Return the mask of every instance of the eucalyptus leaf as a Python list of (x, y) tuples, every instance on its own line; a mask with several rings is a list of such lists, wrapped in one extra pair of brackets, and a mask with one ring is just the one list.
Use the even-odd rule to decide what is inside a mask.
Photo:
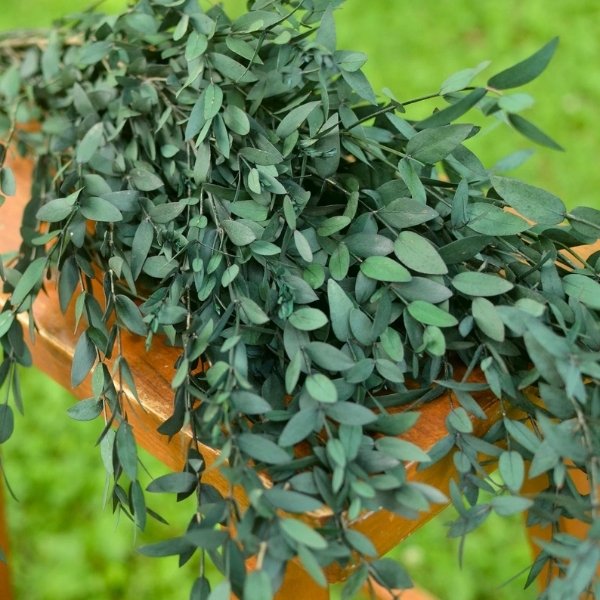
[(428, 325), (433, 325), (439, 327), (451, 327), (457, 325), (458, 321), (454, 316), (432, 304), (423, 300), (417, 300), (410, 303), (407, 308), (408, 311), (413, 318), (419, 322)]
[(395, 254), (402, 263), (411, 269), (421, 273), (439, 275), (446, 274), (448, 270), (446, 265), (436, 249), (427, 239), (411, 231), (402, 231), (395, 242), (394, 247)]
[(419, 132), (409, 140), (406, 149), (408, 155), (417, 160), (426, 164), (434, 164), (445, 158), (459, 146), (472, 132), (472, 125), (444, 125), (444, 126), (426, 129)]
[(527, 83), (534, 79), (542, 73), (549, 63), (555, 51), (558, 44), (558, 38), (556, 37), (549, 42), (531, 56), (517, 64), (497, 74), (488, 80), (488, 86), (501, 90), (511, 88), (518, 87)]
[(502, 177), (492, 177), (492, 184), (501, 197), (522, 216), (544, 225), (555, 225), (560, 223), (565, 219), (566, 209), (562, 201), (557, 197), (546, 191), (519, 181)]
[(371, 278), (379, 281), (400, 283), (410, 281), (411, 276), (408, 270), (394, 260), (386, 256), (370, 256), (361, 263), (360, 268), (362, 273)]
[(473, 271), (466, 271), (456, 275), (452, 280), (453, 287), (464, 294), (472, 296), (481, 296), (486, 297), (504, 294), (513, 289), (514, 285), (502, 277), (492, 274)]

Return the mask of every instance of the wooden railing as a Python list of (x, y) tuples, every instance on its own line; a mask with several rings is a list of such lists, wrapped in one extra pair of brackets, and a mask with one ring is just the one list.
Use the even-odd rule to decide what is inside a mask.
[[(144, 348), (144, 340), (136, 336), (123, 335), (124, 350), (138, 387), (138, 394), (144, 409), (131, 410), (127, 416), (139, 444), (173, 470), (179, 470), (183, 467), (188, 448), (192, 440), (188, 432), (184, 430), (170, 440), (157, 432), (157, 427), (170, 416), (172, 392), (170, 382), (174, 373), (174, 364), (178, 353), (155, 339), (151, 352), (147, 353)], [(33, 308), (38, 329), (35, 341), (31, 346), (35, 365), (65, 387), (70, 389), (70, 367), (76, 339), (73, 313), (60, 314), (56, 288), (50, 283), (36, 301)], [(379, 554), (387, 552), (442, 509), (444, 505), (436, 505), (428, 512), (422, 513), (419, 519), (407, 520), (385, 510), (365, 513), (352, 525), (372, 540)], [(31, 178), (31, 164), (23, 159), (11, 158), (11, 164), (19, 184), (17, 196), (8, 199), (0, 209), (0, 254), (19, 248), (19, 225)], [(418, 445), (426, 451), (447, 434), (445, 420), (452, 406), (452, 398), (447, 394), (424, 406), (417, 424), (403, 437)], [(304, 598), (323, 600), (329, 597), (329, 592), (316, 584), (296, 562), (289, 565), (282, 587), (277, 596), (278, 600), (297, 600)], [(424, 482), (446, 491), (455, 472), (452, 460), (448, 458), (427, 469), (418, 471), (415, 464), (408, 465), (409, 480)], [(487, 416), (487, 420), (474, 422), (475, 433), (481, 434), (501, 416), (499, 404), (491, 394), (480, 396), (479, 401)], [(227, 490), (228, 484), (217, 469), (207, 469), (204, 479), (222, 491)], [(8, 572), (5, 566), (0, 565), (0, 599), (11, 599)], [(342, 580), (349, 574), (340, 568), (329, 568), (326, 573), (330, 583)], [(209, 467), (218, 456), (218, 450), (202, 445), (200, 449)], [(80, 398), (91, 397), (91, 385), (89, 379), (73, 391)], [(0, 545), (5, 548), (8, 544), (6, 532), (0, 514)], [(316, 525), (328, 516), (326, 512), (309, 515)], [(403, 600), (409, 600), (410, 595), (402, 595)], [(6, 300), (0, 296), (0, 304)]]

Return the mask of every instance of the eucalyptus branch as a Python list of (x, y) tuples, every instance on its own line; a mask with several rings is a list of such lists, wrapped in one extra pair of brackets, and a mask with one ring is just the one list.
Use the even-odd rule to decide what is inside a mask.
[[(2, 64), (12, 63), (0, 101), (0, 113), (16, 117), (19, 100), (47, 118), (43, 128), (27, 141), (39, 165), (22, 229), (27, 241), (5, 272), (13, 291), (0, 318), (0, 338), (10, 378), (19, 375), (15, 365), (30, 361), (15, 328), (14, 313), (35, 299), (48, 268), (57, 270), (61, 306), (74, 298), (79, 332), (72, 369), (76, 386), (94, 371), (94, 397), (80, 409), (84, 417), (106, 416), (102, 438), (112, 460), (114, 502), (141, 525), (146, 517), (125, 386), (132, 387), (123, 336), (126, 331), (144, 337), (150, 353), (153, 336), (164, 336), (173, 347), (175, 368), (168, 386), (175, 412), (158, 430), (170, 439), (185, 427), (192, 440), (184, 470), (150, 485), (197, 501), (186, 533), (145, 550), (148, 554), (176, 554), (182, 563), (200, 548), (199, 591), (206, 592), (205, 554), (214, 555), (225, 578), (221, 596), (271, 598), (289, 557), (298, 555), (319, 580), (322, 564), (360, 562), (345, 590), (349, 598), (373, 573), (387, 589), (406, 587), (407, 575), (369, 555), (370, 547), (353, 529), (351, 520), (385, 507), (400, 514), (414, 513), (440, 496), (407, 480), (406, 462), (427, 461), (419, 447), (401, 439), (413, 417), (403, 409), (424, 410), (447, 389), (445, 423), (449, 436), (430, 453), (440, 459), (454, 452), (459, 481), (450, 494), (460, 513), (451, 534), (462, 538), (493, 511), (504, 514), (530, 509), (540, 524), (556, 528), (553, 544), (562, 544), (556, 516), (598, 515), (598, 493), (572, 498), (562, 486), (565, 463), (584, 464), (574, 448), (584, 447), (591, 485), (598, 486), (597, 425), (585, 404), (575, 406), (577, 426), (561, 427), (566, 408), (555, 399), (579, 394), (578, 383), (596, 371), (600, 287), (596, 271), (571, 248), (565, 218), (581, 230), (600, 231), (596, 212), (568, 212), (561, 200), (537, 188), (484, 169), (463, 146), (479, 129), (463, 122), (483, 91), (501, 94), (535, 78), (546, 67), (556, 44), (555, 40), (527, 59), (491, 77), (485, 89), (470, 86), (479, 69), (458, 72), (445, 89), (459, 88), (448, 107), (426, 119), (405, 119), (418, 127), (404, 137), (385, 114), (443, 96), (442, 91), (402, 102), (379, 102), (361, 70), (363, 55), (336, 51), (330, 12), (321, 24), (317, 18), (326, 2), (272, 0), (234, 21), (190, 10), (190, 3), (143, 0), (112, 21), (91, 12), (52, 32), (28, 31), (0, 37)], [(495, 395), (504, 430), (493, 425), (483, 440), (472, 422), (481, 417), (477, 391)], [(536, 470), (551, 477), (552, 496), (523, 493), (525, 475)], [(13, 193), (14, 179), (8, 163), (0, 163), (0, 189), (5, 196)], [(215, 465), (205, 471), (200, 444), (211, 444), (220, 453)], [(92, 280), (103, 272), (105, 309), (93, 295)], [(242, 560), (258, 554), (259, 574), (243, 575)], [(476, 489), (490, 489), (496, 497), (477, 505)], [(559, 548), (577, 569), (583, 559), (574, 550)], [(326, 528), (313, 515), (325, 505), (331, 512)], [(584, 565), (583, 587), (592, 587), (594, 566)], [(527, 411), (534, 434), (514, 414), (515, 408)], [(526, 397), (530, 394), (546, 402), (538, 415)], [(0, 405), (3, 418), (20, 399)], [(540, 134), (521, 126), (522, 133), (541, 140)], [(499, 474), (491, 481), (485, 471), (497, 466)], [(123, 474), (131, 483), (128, 490), (118, 482)]]

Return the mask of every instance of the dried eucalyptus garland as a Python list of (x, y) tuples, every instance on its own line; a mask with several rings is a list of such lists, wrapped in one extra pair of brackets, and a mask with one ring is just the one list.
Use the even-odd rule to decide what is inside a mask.
[[(61, 309), (74, 302), (81, 328), (72, 368), (73, 387), (91, 374), (95, 396), (72, 411), (81, 420), (111, 413), (101, 444), (113, 481), (113, 502), (142, 528), (148, 514), (139, 480), (135, 445), (122, 400), (122, 384), (136, 390), (126, 355), (121, 352), (120, 331), (144, 335), (151, 353), (153, 336), (162, 335), (181, 350), (173, 380), (173, 416), (159, 428), (166, 437), (189, 425), (196, 441), (220, 449), (228, 481), (244, 488), (251, 504), (245, 509), (202, 481), (203, 458), (192, 448), (184, 472), (156, 480), (152, 486), (198, 499), (197, 513), (183, 536), (143, 548), (151, 556), (178, 554), (184, 563), (196, 552), (208, 554), (227, 578), (213, 590), (202, 572), (194, 584), (192, 598), (270, 598), (280, 585), (287, 561), (297, 557), (316, 581), (326, 584), (322, 568), (334, 562), (356, 565), (342, 596), (351, 599), (369, 575), (389, 589), (410, 582), (401, 567), (373, 557), (373, 543), (351, 526), (361, 512), (385, 508), (409, 517), (441, 498), (438, 490), (406, 481), (405, 461), (422, 461), (424, 468), (452, 452), (460, 477), (450, 491), (460, 516), (449, 535), (464, 536), (494, 511), (502, 515), (528, 510), (529, 524), (551, 524), (555, 534), (531, 569), (530, 584), (548, 563), (556, 574), (543, 596), (572, 599), (585, 592), (599, 596), (600, 511), (600, 364), (600, 253), (583, 260), (575, 248), (599, 239), (600, 211), (587, 207), (570, 211), (551, 193), (486, 169), (466, 146), (479, 129), (461, 119), (474, 106), (544, 146), (558, 145), (521, 115), (509, 91), (534, 79), (545, 69), (557, 45), (555, 39), (527, 59), (475, 86), (480, 69), (467, 69), (449, 78), (435, 95), (406, 102), (378, 99), (361, 70), (366, 58), (362, 53), (336, 50), (333, 10), (340, 0), (254, 0), (244, 15), (232, 21), (219, 6), (201, 10), (196, 0), (143, 0), (117, 17), (87, 11), (34, 38), (15, 35), (0, 41), (0, 115), (9, 142), (1, 147), (2, 166), (9, 144), (35, 159), (34, 183), (23, 225), (23, 246), (0, 273), (10, 297), (0, 315), (1, 381), (14, 388), (19, 366), (31, 363), (17, 315), (29, 311), (50, 270), (57, 273)], [(418, 419), (418, 407), (451, 389), (458, 402), (447, 421), (448, 435), (429, 455), (398, 437)], [(480, 438), (473, 433), (472, 417), (482, 417), (474, 393), (491, 390), (506, 407), (505, 417)], [(436, 97), (448, 104), (421, 121), (409, 118), (408, 105)], [(332, 509), (328, 524), (317, 531), (289, 514), (310, 512), (325, 505)], [(588, 537), (580, 542), (560, 531), (561, 516), (591, 524)], [(6, 399), (0, 406), (0, 443), (13, 433), (13, 409)], [(547, 474), (547, 489), (534, 495), (522, 491), (527, 479)], [(580, 493), (571, 478), (574, 468), (587, 474), (591, 492)], [(0, 181), (5, 196), (14, 193), (13, 173), (3, 165)], [(247, 574), (243, 560), (261, 552), (260, 569)], [(22, 131), (19, 123), (39, 121), (39, 131)], [(468, 375), (480, 368), (486, 383), (473, 383)], [(93, 294), (92, 280), (100, 280), (103, 298)], [(481, 489), (494, 495), (488, 503), (479, 499)], [(490, 464), (498, 465), (499, 475), (489, 476)]]

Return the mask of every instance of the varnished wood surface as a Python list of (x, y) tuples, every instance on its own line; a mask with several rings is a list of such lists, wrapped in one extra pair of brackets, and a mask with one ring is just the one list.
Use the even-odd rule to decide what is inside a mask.
[[(157, 432), (157, 427), (171, 415), (172, 391), (170, 386), (177, 351), (155, 340), (151, 352), (146, 353), (142, 338), (125, 334), (123, 338), (125, 354), (133, 371), (143, 409), (131, 397), (128, 417), (139, 444), (175, 471), (182, 468), (191, 438), (188, 431), (182, 431), (171, 440)], [(33, 306), (38, 332), (32, 348), (35, 365), (70, 390), (70, 367), (77, 335), (74, 331), (73, 316), (60, 314), (56, 290), (51, 281)], [(416, 520), (407, 520), (385, 510), (363, 514), (352, 526), (361, 531), (371, 538), (379, 553), (385, 553), (444, 507), (436, 506)], [(8, 199), (0, 209), (0, 252), (5, 253), (18, 248), (20, 214), (27, 198), (31, 169), (27, 161), (12, 158), (11, 162), (18, 180), (18, 195)], [(403, 437), (428, 450), (446, 434), (445, 420), (453, 405), (451, 397), (447, 394), (421, 408), (421, 415), (415, 427)], [(451, 459), (447, 459), (428, 469), (417, 471), (415, 464), (408, 465), (409, 480), (427, 483), (445, 491), (455, 472)], [(218, 470), (211, 467), (218, 455), (218, 451), (208, 447), (200, 447), (209, 467), (204, 479), (222, 491), (226, 491), (227, 483)], [(481, 433), (500, 417), (499, 403), (489, 394), (481, 399), (481, 403), (489, 419), (475, 423), (475, 431)], [(295, 564), (290, 569), (289, 582), (278, 596), (279, 600), (298, 599), (298, 581), (307, 581), (306, 576)], [(73, 391), (80, 399), (91, 396), (89, 379)], [(333, 567), (327, 571), (328, 580), (335, 581), (345, 578), (349, 573)], [(309, 516), (316, 525), (326, 518), (327, 510)], [(327, 597), (310, 588), (310, 595), (316, 600)]]

